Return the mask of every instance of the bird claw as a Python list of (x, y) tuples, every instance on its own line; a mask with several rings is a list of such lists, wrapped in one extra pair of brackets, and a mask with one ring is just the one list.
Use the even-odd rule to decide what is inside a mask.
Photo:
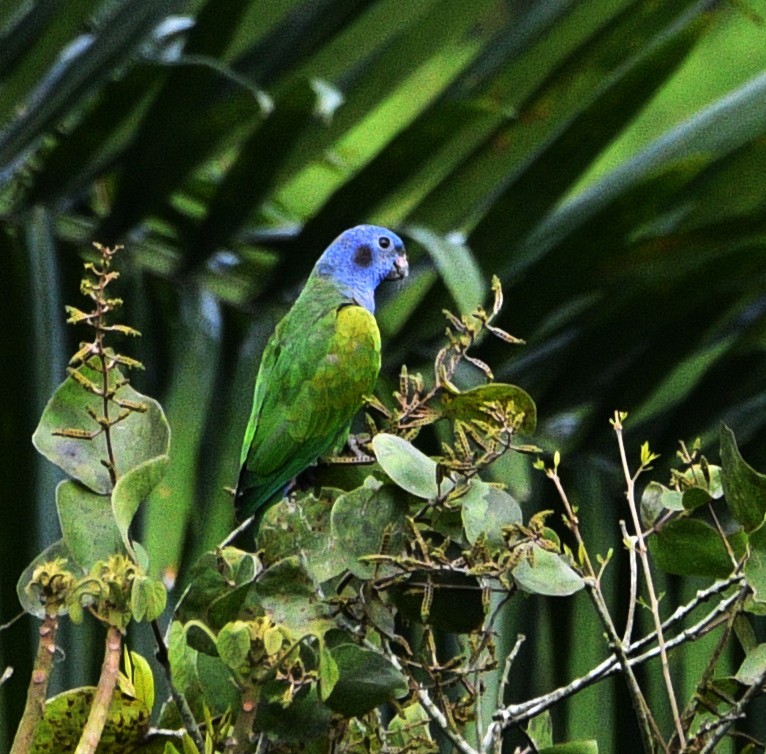
[[(344, 464), (349, 465), (366, 464), (370, 464), (376, 461), (375, 457), (365, 453), (362, 449), (362, 445), (366, 443), (368, 439), (360, 439), (358, 436), (350, 435), (347, 440), (346, 445), (352, 455), (336, 455), (322, 458), (322, 462), (328, 464)], [(362, 438), (368, 438), (365, 434)]]

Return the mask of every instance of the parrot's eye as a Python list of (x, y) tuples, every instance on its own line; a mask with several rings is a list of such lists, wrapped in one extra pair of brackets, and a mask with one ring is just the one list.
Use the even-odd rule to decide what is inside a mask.
[(391, 244), (391, 242), (389, 238), (384, 236), (380, 236), (378, 240), (378, 245), (383, 249), (388, 249)]

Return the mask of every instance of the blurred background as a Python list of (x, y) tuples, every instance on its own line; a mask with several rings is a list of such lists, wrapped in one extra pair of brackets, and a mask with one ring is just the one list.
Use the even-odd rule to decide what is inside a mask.
[[(82, 333), (64, 323), (64, 303), (82, 306), (78, 281), (92, 241), (124, 244), (116, 293), (126, 299), (122, 320), (143, 331), (142, 339), (114, 344), (146, 364), (132, 384), (164, 404), (173, 430), (171, 471), (143, 514), (140, 536), (176, 598), (190, 562), (223, 538), (233, 519), (225, 487), (235, 482), (241, 441), (261, 349), (322, 249), (344, 228), (365, 221), (391, 226), (406, 239), (413, 273), (404, 286), (383, 291), (378, 303), (384, 358), (379, 395), (390, 389), (401, 365), (428, 373), (444, 330), (443, 308), (466, 312), (487, 300), (491, 274), (502, 278), (506, 303), (498, 324), (528, 342), (521, 348), (487, 340), (478, 351), (500, 380), (522, 385), (537, 402), (541, 421), (536, 443), (563, 453), (561, 472), (595, 552), (619, 545), (624, 498), (609, 417), (614, 409), (629, 411), (627, 440), (636, 460), (643, 440), (663, 455), (654, 476), (664, 482), (679, 439), (702, 438), (710, 461), (718, 461), (717, 428), (722, 420), (734, 428), (745, 456), (757, 469), (766, 464), (766, 0), (588, 0), (65, 0), (3, 0), (0, 7), (0, 441), (2, 452), (0, 623), (18, 613), (15, 582), (28, 561), (59, 536), (53, 493), (58, 476), (32, 448), (30, 436)], [(500, 646), (512, 645), (519, 630), (529, 637), (515, 667), (509, 702), (547, 691), (602, 660), (607, 650), (586, 599), (526, 599), (502, 616)], [(608, 681), (581, 694), (553, 713), (556, 739), (598, 738), (603, 751), (632, 752), (638, 741), (620, 682)], [(0, 750), (7, 748), (23, 705), (36, 637), (36, 622), (27, 616), (0, 633), (0, 670), (11, 664), (16, 672), (0, 689)], [(53, 691), (95, 681), (101, 653), (101, 634), (80, 628), (65, 634)], [(495, 468), (530, 514), (556, 504), (553, 490), (539, 483), (522, 457)], [(684, 695), (692, 690), (704, 651), (693, 645), (673, 656), (673, 668)], [(625, 608), (623, 565), (609, 567), (616, 615)], [(668, 582), (664, 587), (673, 601), (692, 594), (702, 584)], [(651, 668), (640, 676), (653, 698), (664, 699), (660, 676)], [(151, 655), (151, 641), (139, 630), (130, 643)], [(753, 713), (748, 724), (763, 737), (766, 727)]]

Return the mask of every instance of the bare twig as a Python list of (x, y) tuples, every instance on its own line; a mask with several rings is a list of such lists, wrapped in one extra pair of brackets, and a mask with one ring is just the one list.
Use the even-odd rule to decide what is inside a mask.
[(553, 481), (566, 512), (566, 520), (578, 544), (578, 553), (585, 575), (585, 585), (600, 619), (606, 630), (610, 642), (626, 680), (632, 704), (638, 720), (644, 748), (647, 753), (656, 750), (652, 735), (653, 731), (658, 742), (662, 742), (662, 737), (656, 735), (658, 728), (630, 665), (624, 644), (618, 634), (601, 591), (599, 581), (588, 554), (579, 526), (579, 520), (562, 485), (561, 480), (555, 467), (546, 470), (546, 475)]
[[(586, 674), (575, 679), (568, 684), (537, 698), (503, 708), (495, 716), (495, 721), (500, 723), (503, 729), (524, 722), (556, 704), (586, 688), (620, 671), (620, 664), (617, 656), (613, 654)], [(671, 650), (687, 642), (696, 640), (707, 634), (732, 608), (739, 601), (743, 600), (749, 591), (748, 586), (744, 585), (736, 593), (724, 599), (700, 620), (671, 639), (666, 642), (666, 649)], [(657, 657), (660, 651), (658, 647), (654, 647), (640, 655), (629, 657), (629, 664), (633, 667), (643, 664)], [(676, 622), (685, 616), (703, 601), (698, 597), (674, 614)], [(630, 653), (654, 639), (654, 633), (636, 642), (627, 649)], [(709, 599), (710, 590), (699, 590), (698, 595), (705, 592), (704, 599)], [(727, 582), (719, 582), (714, 586), (719, 587)]]
[(620, 457), (627, 487), (626, 496), (632, 519), (635, 532), (638, 554), (641, 564), (661, 655), (661, 664), (663, 676), (677, 734), (682, 747), (686, 744), (685, 734), (673, 685), (666, 651), (659, 606), (659, 602), (656, 595), (646, 546), (638, 513), (635, 497), (635, 483), (636, 477), (630, 472), (623, 438), (622, 425), (622, 419), (620, 413), (616, 412), (612, 422), (617, 439)]
[[(446, 716), (431, 698), (428, 692), (421, 684), (417, 684), (416, 695), (421, 705), (433, 722), (438, 726), (441, 731), (462, 754), (480, 754), (480, 752), (471, 746), (452, 726)], [(382, 653), (397, 670), (404, 673), (404, 669), (400, 660), (389, 648), (387, 642), (384, 642)], [(362, 643), (368, 648), (379, 653), (382, 649), (365, 639)]]
[(629, 534), (624, 520), (620, 520), (619, 523), (625, 544), (628, 551), (630, 571), (630, 590), (628, 606), (628, 611), (625, 628), (623, 636), (623, 643), (626, 645), (631, 645), (636, 605), (637, 601), (637, 569), (635, 540)]
[[(504, 665), (502, 678), (498, 686), (496, 706), (496, 709), (502, 709), (505, 703), (505, 695), (512, 665), (520, 650), (522, 645), (526, 639), (525, 635), (518, 633), (516, 641), (513, 647), (506, 658)], [(500, 754), (502, 747), (502, 738), (503, 726), (494, 720), (490, 725), (483, 739), (481, 747), (482, 752), (488, 752), (493, 745), (495, 754)]]
[(699, 754), (712, 754), (721, 740), (725, 737), (733, 724), (744, 716), (744, 708), (750, 700), (760, 693), (766, 680), (766, 667), (748, 688), (740, 699), (727, 713), (717, 720), (710, 721), (702, 725), (695, 737), (697, 741), (704, 740), (705, 733), (714, 732), (711, 736)]

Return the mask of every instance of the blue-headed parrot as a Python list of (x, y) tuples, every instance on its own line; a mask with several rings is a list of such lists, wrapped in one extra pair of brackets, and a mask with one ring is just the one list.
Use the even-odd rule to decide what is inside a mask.
[(388, 229), (371, 225), (359, 225), (340, 234), (320, 256), (294, 305), (276, 327), (264, 350), (255, 384), (253, 406), (243, 442), (235, 504), (240, 521), (255, 515), (255, 530), (269, 505), (281, 498), (288, 483), (322, 456), (338, 452), (347, 440), (352, 419), (376, 384), (381, 362), (381, 339), (375, 317), (375, 292), (380, 282), (407, 276), (408, 264), (402, 239)]

